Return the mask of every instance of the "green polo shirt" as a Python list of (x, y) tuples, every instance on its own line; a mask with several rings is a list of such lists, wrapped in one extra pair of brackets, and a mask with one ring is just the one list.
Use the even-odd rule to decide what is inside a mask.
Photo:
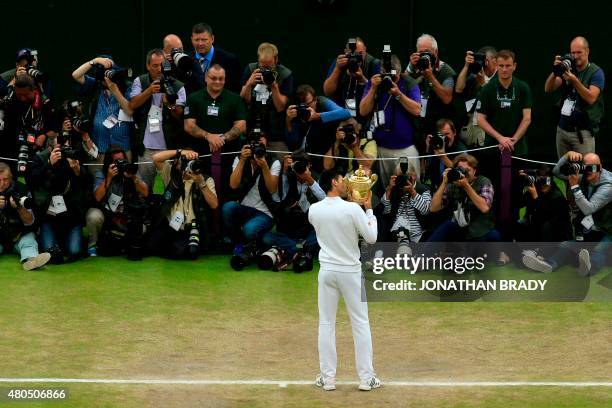
[[(500, 84), (497, 76), (489, 81), (481, 90), (477, 107), (477, 111), (486, 115), (488, 121), (492, 127), (504, 136), (508, 137), (512, 137), (518, 128), (523, 118), (523, 109), (532, 108), (532, 95), (529, 86), (523, 81), (514, 76), (510, 85), (507, 90)], [(515, 146), (514, 154), (519, 155), (523, 155), (527, 153), (526, 134), (521, 139)], [(487, 134), (485, 145), (496, 145), (499, 143), (492, 137)]]
[[(212, 99), (205, 88), (188, 95), (184, 112), (184, 119), (195, 119), (198, 127), (210, 133), (217, 134), (221, 134), (228, 131), (232, 128), (235, 121), (242, 120), (246, 120), (247, 114), (246, 108), (242, 100), (238, 94), (228, 90), (224, 89), (216, 99)], [(206, 150), (208, 144), (201, 141), (196, 141), (203, 146), (196, 146), (197, 151)]]

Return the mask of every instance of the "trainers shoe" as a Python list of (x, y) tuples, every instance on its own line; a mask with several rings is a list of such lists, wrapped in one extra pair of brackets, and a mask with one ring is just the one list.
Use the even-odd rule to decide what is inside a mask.
[(359, 390), (365, 391), (369, 391), (373, 389), (382, 387), (382, 383), (378, 377), (374, 376), (369, 379), (360, 381)]
[(548, 273), (552, 272), (552, 266), (546, 262), (540, 257), (535, 256), (531, 254), (523, 255), (522, 261), (525, 266), (530, 269), (536, 271), (544, 273)]
[(579, 265), (578, 274), (583, 277), (585, 277), (589, 275), (591, 268), (591, 264), (590, 255), (589, 251), (585, 249), (580, 249), (578, 257), (579, 261)]
[(92, 246), (88, 248), (87, 252), (89, 257), (96, 257), (97, 255), (97, 248), (96, 246)]
[(47, 252), (43, 252), (45, 253), (41, 253), (35, 257), (32, 257), (26, 260), (22, 265), (23, 269), (27, 271), (33, 270), (43, 266), (48, 263), (52, 256)]
[(331, 391), (336, 389), (335, 383), (335, 379), (331, 379), (325, 380), (322, 374), (318, 374), (315, 381), (315, 386), (321, 388), (326, 391)]

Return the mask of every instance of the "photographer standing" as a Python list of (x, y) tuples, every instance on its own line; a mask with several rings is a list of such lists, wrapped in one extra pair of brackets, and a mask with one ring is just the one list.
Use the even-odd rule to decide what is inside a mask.
[(382, 160), (378, 162), (378, 173), (383, 185), (395, 174), (395, 160), (387, 160), (404, 156), (408, 157), (418, 177), (420, 173), (420, 163), (416, 157), (419, 153), (415, 145), (416, 139), (416, 130), (415, 121), (421, 110), (421, 100), (418, 86), (409, 76), (404, 77), (400, 76), (401, 64), (397, 56), (389, 56), (387, 62), (383, 62), (381, 70), (382, 74), (374, 74), (364, 89), (365, 95), (361, 101), (360, 110), (362, 115), (372, 115), (370, 128), (373, 132), (373, 137), (377, 144), (378, 158)]
[[(578, 273), (582, 276), (594, 275), (604, 266), (606, 257), (610, 252), (610, 244), (612, 240), (612, 173), (602, 168), (600, 157), (593, 153), (583, 154), (571, 151), (563, 155), (553, 170), (555, 176), (568, 181), (577, 206), (584, 216), (581, 223), (584, 230), (584, 242), (597, 242), (591, 253), (586, 249), (581, 249), (578, 254), (579, 269)], [(529, 253), (523, 257), (523, 263), (530, 269), (542, 272), (550, 272), (564, 265), (572, 255), (574, 246), (568, 241), (561, 243), (556, 253), (551, 257), (544, 260)]]
[(158, 222), (154, 227), (147, 246), (149, 254), (172, 258), (183, 258), (196, 259), (202, 251), (209, 249), (209, 243), (214, 242), (215, 236), (211, 224), (212, 211), (216, 209), (219, 204), (213, 178), (203, 173), (204, 164), (198, 157), (198, 153), (191, 150), (176, 149), (154, 153), (153, 160), (165, 187), (164, 198)]
[(237, 201), (230, 201), (224, 204), (222, 211), (224, 224), (229, 230), (232, 243), (236, 246), (234, 251), (237, 255), (242, 252), (243, 244), (248, 244), (261, 238), (267, 231), (271, 230), (274, 224), (274, 217), (278, 204), (279, 178), (282, 166), (278, 160), (271, 161), (265, 150), (267, 139), (262, 135), (258, 141), (253, 141), (251, 145), (244, 145), (239, 156), (234, 159), (230, 181), (230, 188), (235, 191), (238, 198)]
[(476, 52), (470, 51), (466, 51), (465, 63), (457, 78), (455, 86), (455, 92), (463, 99), (465, 106), (465, 121), (459, 122), (465, 125), (461, 127), (460, 136), (462, 140), (468, 147), (472, 148), (484, 146), (485, 136), (485, 131), (478, 126), (476, 110), (478, 96), (482, 87), (488, 83), (491, 79), (497, 75), (497, 52), (495, 48), (486, 45)]
[(249, 64), (245, 69), (242, 79), (243, 84), (240, 95), (249, 107), (249, 128), (260, 126), (262, 132), (268, 136), (270, 150), (287, 151), (288, 147), (285, 138), (285, 112), (289, 99), (293, 93), (293, 73), (286, 67), (278, 62), (278, 48), (273, 44), (265, 42), (259, 45), (257, 52), (258, 62)]
[(266, 247), (277, 246), (286, 252), (289, 258), (294, 260), (299, 251), (297, 243), (303, 242), (303, 251), (310, 260), (315, 257), (318, 246), (315, 232), (308, 220), (308, 211), (311, 205), (325, 198), (325, 194), (310, 172), (310, 164), (306, 155), (286, 155), (283, 160), (283, 167), (281, 179), (282, 184), (279, 209), (276, 218), (276, 232), (266, 232), (262, 240)]
[(603, 93), (605, 82), (604, 72), (601, 68), (589, 60), (590, 48), (587, 40), (583, 37), (575, 37), (570, 44), (570, 54), (562, 57), (557, 55), (554, 60), (553, 71), (548, 77), (545, 84), (545, 92), (551, 93), (561, 88), (561, 96), (558, 103), (560, 110), (560, 117), (556, 133), (556, 143), (558, 156), (561, 157), (569, 151), (575, 151), (583, 154), (595, 152), (595, 138), (599, 132), (600, 124), (604, 115), (604, 100)]
[(36, 83), (36, 85), (42, 95), (43, 93), (47, 99), (52, 99), (52, 85), (47, 73), (40, 70), (39, 68), (38, 51), (34, 49), (24, 48), (17, 51), (15, 68), (11, 69), (0, 74), (0, 78), (6, 82), (10, 86), (14, 85), (14, 83), (17, 77), (23, 75), (29, 75)]
[(463, 241), (493, 242), (500, 241), (500, 233), (494, 229), (493, 215), (491, 211), (494, 197), (494, 189), (489, 179), (477, 173), (478, 163), (475, 157), (468, 154), (461, 154), (453, 159), (453, 167), (444, 171), (442, 181), (432, 199), (430, 211), (434, 213), (446, 208), (453, 210), (453, 218), (444, 222), (433, 232), (427, 241), (434, 242)]
[[(130, 159), (132, 158), (130, 140), (132, 131), (131, 120), (132, 112), (128, 101), (124, 95), (129, 95), (127, 79), (118, 79), (123, 75), (128, 75), (125, 69), (121, 75), (117, 73), (120, 68), (116, 66), (110, 56), (99, 56), (83, 64), (72, 73), (73, 79), (80, 85), (79, 94), (89, 101), (88, 115), (92, 123), (92, 132), (91, 136), (98, 149), (99, 154), (96, 160), (97, 164), (102, 164), (104, 159), (104, 153), (113, 146), (125, 151)], [(107, 72), (115, 72), (117, 78), (112, 80), (108, 77)], [(90, 171), (93, 176), (95, 171), (94, 166), (90, 166)], [(91, 72), (93, 76), (87, 74)]]
[(139, 164), (139, 173), (148, 187), (152, 192), (156, 173), (155, 166), (151, 161), (153, 154), (159, 151), (175, 148), (180, 142), (179, 138), (183, 130), (183, 111), (186, 101), (186, 95), (183, 83), (170, 76), (164, 66), (171, 66), (165, 61), (163, 49), (153, 49), (147, 53), (146, 61), (147, 73), (140, 76), (133, 81), (131, 93), (130, 109), (134, 111), (134, 117), (137, 127), (135, 133), (135, 153), (139, 155), (138, 162), (151, 162)]
[(454, 112), (452, 101), (456, 73), (450, 65), (440, 60), (438, 52), (438, 44), (434, 37), (428, 34), (423, 34), (416, 40), (416, 52), (410, 55), (410, 61), (406, 71), (417, 81), (420, 92), (421, 109), (419, 113), (422, 120), (421, 130), (424, 135), (434, 132), (436, 121), (441, 118), (454, 118)]
[(359, 110), (359, 106), (364, 93), (364, 88), (368, 81), (372, 76), (380, 71), (380, 61), (367, 53), (367, 49), (363, 40), (359, 36), (348, 40), (343, 54), (341, 54), (334, 60), (329, 68), (326, 80), (323, 85), (324, 95), (331, 98), (339, 105), (348, 109), (352, 117), (356, 118), (361, 124), (365, 124), (366, 118), (362, 116)]
[[(103, 168), (96, 171), (94, 187), (94, 198), (99, 207), (89, 209), (86, 215), (87, 227), (89, 234), (88, 252), (90, 256), (97, 256), (99, 251), (101, 255), (114, 255), (124, 252), (129, 244), (131, 238), (128, 233), (131, 227), (129, 224), (134, 218), (130, 212), (133, 208), (143, 204), (143, 199), (149, 195), (149, 189), (142, 179), (135, 174), (138, 168), (135, 164), (129, 164), (126, 153), (119, 149), (111, 149), (105, 153)], [(98, 252), (98, 242), (100, 247)]]
[[(337, 123), (350, 118), (350, 112), (346, 109), (342, 108), (330, 99), (316, 94), (315, 90), (309, 85), (299, 85), (295, 95), (298, 104), (288, 106), (286, 118), (286, 138), (289, 149), (293, 151), (303, 149), (308, 153), (324, 155), (334, 143)], [(323, 170), (323, 159), (319, 157), (311, 157), (313, 173), (320, 174)]]
[(64, 141), (64, 145), (57, 144), (39, 152), (34, 157), (30, 176), (27, 181), (28, 185), (33, 187), (32, 193), (40, 220), (40, 240), (42, 248), (47, 252), (51, 252), (53, 263), (63, 263), (65, 253), (70, 261), (78, 259), (82, 253), (82, 230), (85, 219), (85, 212), (90, 201), (91, 181), (89, 175), (79, 161), (74, 158), (75, 150), (71, 148), (69, 139)]
[(19, 253), (23, 269), (27, 271), (39, 268), (46, 264), (50, 259), (50, 253), (39, 253), (35, 234), (33, 229), (34, 221), (34, 214), (29, 204), (31, 198), (26, 186), (18, 181), (14, 181), (10, 168), (5, 162), (0, 162), (0, 254), (13, 250)]

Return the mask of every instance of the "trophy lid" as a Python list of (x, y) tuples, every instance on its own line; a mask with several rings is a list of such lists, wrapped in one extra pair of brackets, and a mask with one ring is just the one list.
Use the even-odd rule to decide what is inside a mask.
[(362, 182), (368, 182), (370, 179), (367, 175), (366, 171), (363, 169), (363, 165), (359, 165), (359, 168), (354, 172), (355, 173), (348, 178), (352, 182), (358, 183)]

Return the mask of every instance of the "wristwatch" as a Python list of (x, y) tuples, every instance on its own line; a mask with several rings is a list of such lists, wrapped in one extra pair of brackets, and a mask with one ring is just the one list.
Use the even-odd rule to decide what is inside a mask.
[(397, 101), (400, 101), (401, 99), (402, 93), (400, 92), (399, 94), (394, 97)]

